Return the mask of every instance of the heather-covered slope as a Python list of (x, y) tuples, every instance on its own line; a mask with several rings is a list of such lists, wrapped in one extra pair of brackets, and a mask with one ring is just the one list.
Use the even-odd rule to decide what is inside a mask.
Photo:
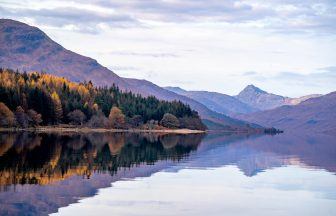
[(255, 122), (262, 125), (267, 126), (271, 126), (289, 131), (298, 131), (303, 130), (313, 132), (323, 132), (331, 134), (336, 135), (336, 92), (333, 92), (326, 95), (320, 97), (314, 98), (309, 99), (297, 105), (291, 106), (283, 106), (270, 110), (253, 113), (239, 116), (242, 119), (248, 121)]

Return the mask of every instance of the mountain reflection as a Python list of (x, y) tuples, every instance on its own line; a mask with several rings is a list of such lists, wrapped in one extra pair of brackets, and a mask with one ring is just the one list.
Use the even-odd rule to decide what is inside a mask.
[(5, 189), (7, 185), (16, 184), (49, 184), (56, 181), (62, 180), (74, 175), (78, 175), (89, 179), (93, 172), (102, 173), (106, 172), (113, 176), (120, 168), (128, 168), (142, 164), (153, 164), (159, 160), (164, 160), (179, 161), (192, 151), (197, 149), (198, 144), (201, 142), (203, 135), (170, 135), (122, 133), (103, 133), (75, 134), (39, 134), (23, 132), (24, 133), (1, 133), (0, 138), (0, 184)]
[[(32, 215), (45, 215), (56, 211), (61, 207), (77, 202), (84, 197), (94, 196), (100, 188), (111, 187), (111, 183), (122, 180), (134, 179), (140, 177), (148, 177), (157, 172), (168, 171), (174, 172), (184, 169), (197, 169), (221, 167), (231, 165), (238, 167), (245, 177), (250, 178), (274, 168), (284, 166), (299, 166), (304, 168), (321, 170), (336, 174), (336, 146), (335, 137), (321, 134), (295, 134), (287, 133), (274, 136), (230, 134), (191, 134), (187, 135), (118, 133), (89, 133), (85, 134), (71, 133), (52, 134), (42, 133), (0, 133), (0, 215), (24, 215), (28, 212)], [(208, 182), (204, 182), (205, 187)]]
[[(198, 150), (199, 154), (188, 160), (187, 166), (192, 167), (219, 167), (227, 165), (235, 165), (247, 176), (254, 176), (261, 172), (274, 168), (283, 166), (294, 165), (315, 169), (324, 169), (332, 173), (336, 174), (336, 141), (335, 137), (324, 134), (304, 133), (297, 134), (293, 133), (286, 133), (273, 136), (245, 136), (234, 134), (210, 134), (203, 140), (201, 145)], [(200, 154), (201, 149), (202, 153)]]

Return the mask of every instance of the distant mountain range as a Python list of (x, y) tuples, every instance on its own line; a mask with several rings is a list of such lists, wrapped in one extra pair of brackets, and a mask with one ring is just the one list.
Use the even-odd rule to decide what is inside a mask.
[(247, 121), (255, 122), (262, 125), (267, 126), (271, 126), (282, 129), (287, 130), (294, 131), (298, 131), (303, 130), (313, 132), (321, 132), (336, 135), (336, 92), (333, 92), (326, 95), (306, 100), (296, 105), (287, 105), (279, 107), (274, 109), (247, 114), (241, 115), (240, 114), (239, 118)]
[(242, 102), (258, 110), (267, 110), (271, 109), (285, 105), (296, 105), (310, 98), (318, 97), (322, 95), (316, 94), (314, 94), (301, 97), (297, 98), (291, 98), (269, 93), (253, 85), (249, 85), (246, 87), (236, 96), (235, 97)]
[(232, 96), (220, 93), (215, 92), (201, 91), (188, 91), (178, 87), (165, 87), (165, 89), (169, 90), (175, 93), (188, 97), (197, 101), (203, 104), (213, 111), (225, 114), (234, 117), (237, 115), (242, 114), (253, 113), (259, 111), (272, 109), (278, 107), (285, 105), (296, 105), (308, 99), (321, 96), (317, 94), (304, 96), (299, 98), (291, 98), (269, 93), (253, 85), (248, 85), (236, 96)]
[(273, 127), (287, 131), (307, 131), (317, 133), (326, 133), (336, 135), (336, 92), (331, 93), (323, 96), (318, 94), (309, 95), (297, 98), (291, 98), (269, 93), (253, 85), (249, 85), (236, 96), (231, 96), (214, 92), (200, 91), (189, 91), (176, 87), (166, 87), (166, 89), (191, 98), (203, 104), (213, 111), (224, 113), (232, 117), (267, 127)]
[(64, 48), (52, 40), (43, 32), (39, 29), (17, 21), (6, 19), (0, 19), (0, 67), (5, 68), (17, 69), (20, 71), (43, 71), (52, 74), (70, 79), (71, 81), (80, 82), (91, 80), (94, 84), (102, 86), (116, 84), (121, 90), (130, 91), (141, 94), (145, 96), (152, 95), (160, 99), (167, 100), (179, 100), (190, 105), (191, 108), (199, 112), (201, 118), (211, 125), (216, 125), (228, 129), (251, 129), (251, 126), (258, 127), (257, 125), (249, 124), (243, 121), (231, 118), (222, 113), (213, 111), (203, 104), (188, 97), (174, 93), (145, 80), (132, 79), (122, 78), (107, 68), (102, 66), (94, 59), (77, 54)]

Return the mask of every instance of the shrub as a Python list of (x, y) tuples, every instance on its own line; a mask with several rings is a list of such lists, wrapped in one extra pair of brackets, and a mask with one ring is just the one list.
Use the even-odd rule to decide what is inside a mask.
[(180, 123), (177, 117), (169, 113), (165, 113), (161, 121), (160, 122), (161, 125), (168, 128), (179, 128), (180, 124)]
[(71, 123), (78, 125), (82, 125), (86, 119), (86, 117), (84, 113), (80, 110), (77, 109), (69, 113), (68, 114), (67, 116)]
[(97, 114), (92, 116), (90, 120), (88, 121), (87, 126), (93, 128), (108, 128), (109, 126), (109, 121), (105, 116), (104, 114), (100, 112), (100, 113)]

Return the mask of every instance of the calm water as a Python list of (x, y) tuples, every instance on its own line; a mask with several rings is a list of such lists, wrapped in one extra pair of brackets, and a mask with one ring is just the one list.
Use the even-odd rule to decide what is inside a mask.
[(102, 134), (96, 133), (81, 135), (68, 133), (61, 134), (1, 133), (0, 141), (0, 215), (45, 215), (53, 213), (59, 215), (204, 215), (336, 215), (336, 138), (327, 135), (299, 134), (283, 134), (275, 136), (244, 136), (232, 134), (185, 135), (165, 135), (112, 133)]

